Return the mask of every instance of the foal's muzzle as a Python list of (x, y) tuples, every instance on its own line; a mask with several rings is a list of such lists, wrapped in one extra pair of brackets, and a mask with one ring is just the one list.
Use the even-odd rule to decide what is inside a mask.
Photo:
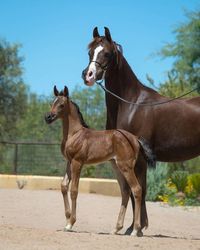
[(57, 119), (57, 115), (50, 112), (51, 113), (46, 113), (45, 116), (45, 120), (47, 124), (49, 124), (56, 120)]

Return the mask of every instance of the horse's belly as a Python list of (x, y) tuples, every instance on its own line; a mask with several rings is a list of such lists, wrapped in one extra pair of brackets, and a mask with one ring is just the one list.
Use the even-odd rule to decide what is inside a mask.
[(175, 162), (189, 160), (196, 157), (200, 155), (200, 142), (199, 145), (195, 146), (180, 147), (176, 147), (172, 146), (168, 148), (165, 147), (161, 148), (155, 148), (156, 159), (159, 161), (168, 162)]

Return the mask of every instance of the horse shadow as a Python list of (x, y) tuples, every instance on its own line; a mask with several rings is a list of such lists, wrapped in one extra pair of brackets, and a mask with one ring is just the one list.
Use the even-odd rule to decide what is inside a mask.
[[(144, 235), (140, 238), (152, 238), (150, 239), (158, 238), (162, 238), (178, 240), (188, 240), (188, 239), (196, 241), (200, 241), (200, 238), (195, 238), (191, 237), (191, 238), (179, 236), (175, 236), (160, 234), (153, 234), (151, 235)], [(126, 237), (130, 236), (131, 238), (131, 235), (119, 233), (115, 235), (116, 234), (112, 234), (108, 232), (100, 232), (78, 231), (72, 230), (65, 233), (72, 233), (87, 234), (91, 234), (113, 236)], [(64, 230), (56, 230), (59, 231), (65, 232)]]

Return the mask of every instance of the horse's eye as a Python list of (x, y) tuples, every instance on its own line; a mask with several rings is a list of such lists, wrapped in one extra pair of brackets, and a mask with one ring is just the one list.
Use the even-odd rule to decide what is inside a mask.
[(63, 108), (64, 108), (64, 104), (61, 104), (60, 107)]
[(107, 52), (103, 55), (107, 58), (109, 58), (110, 57), (110, 53)]

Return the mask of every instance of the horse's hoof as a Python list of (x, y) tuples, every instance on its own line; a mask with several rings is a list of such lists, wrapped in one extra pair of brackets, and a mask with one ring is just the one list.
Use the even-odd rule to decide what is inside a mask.
[(125, 233), (125, 235), (131, 235), (133, 231), (133, 227), (131, 226), (128, 228), (127, 229)]
[(138, 237), (142, 237), (143, 236), (143, 232), (140, 230), (138, 230), (138, 231), (134, 229), (131, 234), (131, 236)]
[(65, 232), (69, 232), (72, 231), (72, 226), (73, 225), (69, 224), (65, 226), (64, 230)]

